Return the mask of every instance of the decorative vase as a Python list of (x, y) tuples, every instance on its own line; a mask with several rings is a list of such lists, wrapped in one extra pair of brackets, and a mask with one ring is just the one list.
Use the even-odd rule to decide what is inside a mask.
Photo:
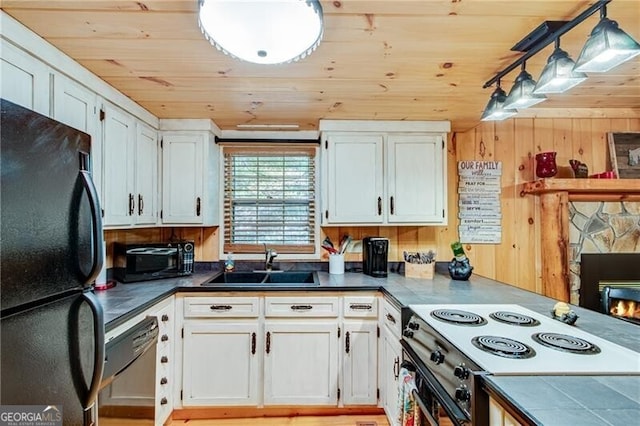
[(536, 176), (540, 178), (546, 178), (555, 176), (557, 172), (556, 157), (556, 152), (542, 152), (535, 155), (536, 163)]

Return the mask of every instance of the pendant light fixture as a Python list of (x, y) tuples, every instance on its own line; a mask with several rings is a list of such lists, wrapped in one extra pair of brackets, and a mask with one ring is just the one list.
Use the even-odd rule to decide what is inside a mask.
[(533, 91), (534, 94), (562, 93), (572, 88), (587, 79), (587, 74), (578, 71), (574, 71), (574, 61), (569, 57), (568, 53), (560, 48), (560, 40), (558, 36), (555, 41), (555, 50), (550, 56)]
[(323, 10), (318, 0), (244, 0), (240, 1), (224, 0), (199, 0), (199, 25), (206, 39), (219, 50), (234, 57), (257, 64), (280, 64), (299, 60), (311, 54), (320, 44), (323, 33)]
[(524, 109), (530, 107), (546, 100), (545, 96), (541, 94), (534, 94), (533, 92), (536, 82), (526, 70), (526, 63), (523, 62), (520, 74), (516, 77), (515, 82), (506, 99), (503, 107), (506, 109)]
[(481, 121), (499, 121), (516, 115), (517, 111), (512, 109), (505, 109), (504, 104), (507, 96), (505, 91), (500, 87), (500, 80), (497, 80), (496, 87), (481, 117)]
[(625, 32), (619, 28), (618, 23), (607, 18), (606, 13), (606, 5), (600, 9), (600, 21), (593, 29), (588, 38), (576, 62), (574, 70), (582, 72), (605, 72), (628, 60), (640, 54), (640, 44)]

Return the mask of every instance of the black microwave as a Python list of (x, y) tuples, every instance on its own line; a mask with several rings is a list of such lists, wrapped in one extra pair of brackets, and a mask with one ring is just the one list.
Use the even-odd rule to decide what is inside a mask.
[(186, 242), (133, 244), (114, 243), (113, 275), (118, 281), (125, 282), (141, 281), (184, 276), (192, 274), (194, 265), (194, 244), (191, 240)]

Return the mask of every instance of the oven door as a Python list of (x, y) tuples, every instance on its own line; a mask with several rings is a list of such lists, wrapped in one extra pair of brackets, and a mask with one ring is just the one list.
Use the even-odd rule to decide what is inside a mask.
[(410, 370), (415, 370), (415, 381), (416, 389), (412, 391), (415, 400), (420, 409), (422, 416), (426, 423), (433, 426), (446, 425), (472, 425), (471, 420), (466, 414), (447, 393), (446, 391), (422, 361), (406, 342), (401, 341), (403, 348), (403, 352), (404, 366)]

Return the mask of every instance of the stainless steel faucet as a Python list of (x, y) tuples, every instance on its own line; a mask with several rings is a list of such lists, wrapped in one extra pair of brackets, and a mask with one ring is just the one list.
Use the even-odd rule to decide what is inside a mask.
[(268, 271), (272, 271), (273, 267), (273, 261), (275, 257), (277, 257), (278, 253), (274, 250), (270, 248), (267, 248), (267, 247), (266, 243), (263, 243), (263, 244), (265, 248), (265, 270)]

